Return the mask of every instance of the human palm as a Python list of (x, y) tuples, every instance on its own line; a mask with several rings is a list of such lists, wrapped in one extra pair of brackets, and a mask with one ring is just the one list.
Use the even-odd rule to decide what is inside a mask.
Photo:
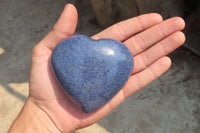
[(114, 98), (101, 108), (93, 113), (87, 114), (74, 104), (59, 85), (55, 78), (51, 69), (51, 65), (50, 60), (52, 51), (57, 44), (64, 39), (74, 34), (77, 22), (77, 13), (75, 7), (69, 4), (68, 4), (51, 32), (33, 49), (32, 58), (32, 64), (30, 80), (30, 92), (29, 99), (38, 105), (39, 108), (45, 112), (59, 130), (63, 132), (73, 131), (77, 129), (85, 127), (98, 121), (111, 111), (125, 99), (130, 95), (148, 84), (168, 70), (171, 64), (170, 59), (165, 56), (184, 43), (185, 39), (184, 33), (180, 32), (184, 27), (184, 21), (180, 18), (176, 17), (163, 21), (160, 15), (153, 13), (143, 15), (120, 22), (93, 36), (94, 39), (111, 38), (122, 42), (128, 47), (134, 56), (135, 64), (133, 72), (126, 84)]

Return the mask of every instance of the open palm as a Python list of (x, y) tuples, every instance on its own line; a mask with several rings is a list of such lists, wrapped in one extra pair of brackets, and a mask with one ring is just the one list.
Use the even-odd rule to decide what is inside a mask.
[(148, 84), (165, 72), (170, 67), (171, 63), (170, 59), (165, 56), (184, 43), (185, 37), (181, 31), (184, 27), (184, 21), (180, 18), (176, 17), (163, 21), (160, 15), (153, 13), (143, 15), (120, 22), (101, 32), (93, 36), (94, 39), (111, 38), (123, 42), (130, 50), (134, 56), (135, 64), (133, 72), (126, 84), (115, 97), (100, 109), (90, 114), (86, 114), (69, 99), (57, 82), (53, 75), (50, 65), (50, 60), (52, 51), (57, 44), (64, 39), (74, 34), (77, 22), (77, 11), (73, 5), (68, 4), (51, 32), (33, 49), (32, 58), (32, 64), (30, 80), (30, 94), (29, 99), (38, 105), (39, 108), (45, 112), (59, 130), (63, 132), (67, 132), (88, 126), (98, 121), (111, 111), (125, 99), (130, 95)]

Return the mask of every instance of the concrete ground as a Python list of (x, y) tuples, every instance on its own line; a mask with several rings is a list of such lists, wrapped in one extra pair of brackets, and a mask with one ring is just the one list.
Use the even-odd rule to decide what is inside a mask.
[[(200, 57), (194, 54), (185, 48), (181, 47), (170, 55), (173, 62), (171, 69), (161, 77), (143, 89), (137, 92), (124, 101), (124, 102), (107, 116), (97, 123), (90, 127), (76, 132), (81, 133), (146, 133), (200, 133)], [(0, 133), (5, 133), (21, 109), (28, 94), (28, 84), (31, 61), (31, 52), (33, 47), (49, 32), (59, 16), (66, 2), (65, 0), (8, 0), (1, 0), (0, 5)], [(76, 34), (77, 33), (91, 35), (101, 30), (101, 28), (96, 24), (94, 15), (88, 0), (76, 2), (79, 13), (79, 22)]]

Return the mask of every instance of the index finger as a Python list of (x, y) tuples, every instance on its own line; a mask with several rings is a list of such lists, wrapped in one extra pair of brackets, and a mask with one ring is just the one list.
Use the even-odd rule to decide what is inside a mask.
[(130, 18), (130, 19), (119, 22), (116, 24), (115, 24), (99, 33), (93, 36), (92, 38), (96, 39), (107, 38), (114, 39), (119, 41), (123, 41), (135, 34), (144, 30), (150, 27), (163, 21), (162, 16), (156, 13), (149, 13), (151, 14), (146, 14), (138, 16), (139, 17)]

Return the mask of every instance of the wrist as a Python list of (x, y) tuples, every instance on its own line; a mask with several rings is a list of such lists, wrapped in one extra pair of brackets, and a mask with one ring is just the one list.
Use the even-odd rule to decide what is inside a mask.
[(28, 99), (19, 115), (14, 122), (9, 131), (9, 133), (21, 133), (19, 132), (28, 133), (41, 133), (39, 132), (46, 133), (61, 133), (56, 127), (52, 120), (49, 117), (44, 111), (40, 108), (29, 98)]

